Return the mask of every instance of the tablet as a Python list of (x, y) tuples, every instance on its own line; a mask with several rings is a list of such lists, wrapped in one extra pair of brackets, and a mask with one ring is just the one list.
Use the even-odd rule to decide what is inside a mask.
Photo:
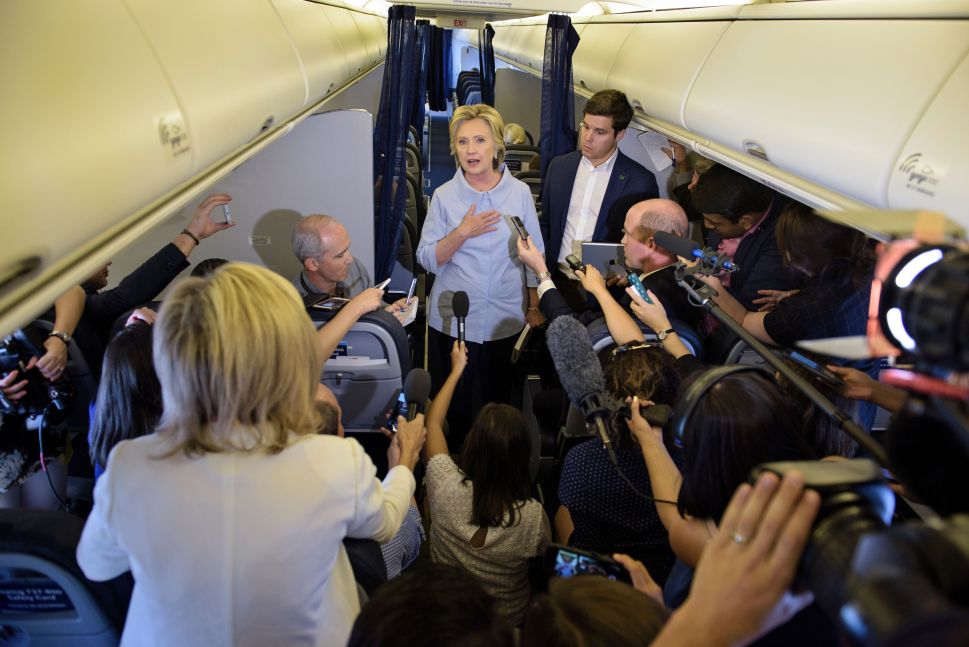
[(606, 278), (626, 275), (624, 249), (623, 244), (588, 242), (582, 242), (582, 262), (587, 265), (595, 265), (602, 275)]

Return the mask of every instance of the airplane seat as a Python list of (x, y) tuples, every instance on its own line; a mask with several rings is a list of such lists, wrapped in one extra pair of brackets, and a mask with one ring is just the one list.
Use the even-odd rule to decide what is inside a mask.
[(536, 170), (530, 168), (529, 161), (536, 155), (540, 154), (539, 149), (534, 146), (519, 144), (510, 144), (506, 146), (505, 159), (505, 165), (513, 173)]
[(525, 170), (513, 173), (514, 177), (520, 180), (529, 186), (537, 210), (541, 209), (541, 201), (542, 183), (541, 172), (538, 170)]
[(758, 366), (766, 366), (766, 361), (743, 340), (738, 338), (729, 349), (726, 354), (723, 364), (740, 364)]
[(482, 103), (481, 94), (480, 90), (478, 86), (474, 86), (467, 92), (466, 99), (463, 105), (471, 105), (478, 104)]
[[(341, 404), (343, 425), (346, 432), (376, 432), (384, 424), (386, 413), (392, 410), (402, 386), (404, 378), (411, 368), (410, 352), (406, 331), (391, 314), (380, 309), (362, 316), (351, 328), (324, 366), (321, 382), (332, 390)], [(317, 309), (311, 306), (308, 313), (318, 327), (330, 320), (335, 313)]]
[[(691, 354), (697, 357), (702, 350), (702, 343), (698, 332), (681, 320), (671, 318), (669, 322)], [(595, 352), (598, 353), (610, 345), (615, 343), (610, 334), (604, 318), (600, 317), (587, 325)], [(652, 329), (637, 321), (645, 337), (646, 341), (660, 343), (655, 333)]]
[[(413, 223), (418, 230), (422, 230), (426, 215), (426, 206), (425, 197), (421, 189), (420, 176), (408, 172), (404, 175), (407, 182), (407, 212), (414, 215)], [(413, 209), (411, 212), (411, 204), (413, 201)], [(412, 239), (416, 242), (419, 238)]]
[[(6, 644), (29, 644), (36, 647), (50, 647), (67, 644), (80, 647), (103, 647), (117, 645), (122, 631), (133, 585), (130, 572), (107, 582), (93, 582), (85, 578), (76, 561), (75, 553), (85, 521), (67, 512), (36, 509), (1, 509), (0, 514), (0, 585), (3, 603), (0, 626), (8, 628)], [(16, 642), (15, 635), (22, 636), (21, 642)]]

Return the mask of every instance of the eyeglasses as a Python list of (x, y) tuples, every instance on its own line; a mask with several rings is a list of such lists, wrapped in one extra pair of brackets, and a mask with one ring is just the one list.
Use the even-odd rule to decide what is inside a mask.
[(662, 348), (662, 342), (647, 340), (649, 341), (642, 341), (626, 343), (618, 346), (611, 351), (611, 357), (613, 358), (623, 353), (650, 348)]

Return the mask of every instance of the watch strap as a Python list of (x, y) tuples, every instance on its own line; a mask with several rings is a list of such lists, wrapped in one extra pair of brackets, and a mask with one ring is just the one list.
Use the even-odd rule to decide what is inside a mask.
[(62, 331), (54, 330), (49, 333), (48, 337), (55, 337), (59, 339), (66, 345), (70, 345), (72, 339), (72, 335)]
[(669, 335), (674, 333), (676, 331), (672, 328), (668, 328), (668, 329), (661, 331), (657, 333), (657, 337), (660, 341), (664, 341)]

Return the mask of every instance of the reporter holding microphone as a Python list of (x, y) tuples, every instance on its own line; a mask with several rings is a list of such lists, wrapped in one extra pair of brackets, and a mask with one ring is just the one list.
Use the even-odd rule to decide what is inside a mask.
[(457, 388), (448, 415), (450, 434), (449, 445), (458, 450), (474, 417), (471, 398), (476, 381), (481, 382), (482, 402), (508, 402), (510, 395), (511, 351), (525, 323), (539, 327), (544, 321), (538, 309), (537, 278), (518, 258), (516, 243), (519, 236), (509, 218), (519, 216), (538, 247), (542, 244), (536, 212), (529, 187), (513, 177), (504, 165), (503, 121), (499, 113), (489, 106), (481, 104), (456, 108), (450, 123), (450, 148), (458, 167), (453, 178), (434, 192), (417, 250), (418, 261), (436, 277), (427, 305), (429, 363), (434, 393), (439, 389), (447, 374), (453, 342), (458, 336), (458, 309), (463, 297), (455, 304), (455, 293), (466, 293), (468, 308), (465, 324), (465, 338), (470, 362)]

